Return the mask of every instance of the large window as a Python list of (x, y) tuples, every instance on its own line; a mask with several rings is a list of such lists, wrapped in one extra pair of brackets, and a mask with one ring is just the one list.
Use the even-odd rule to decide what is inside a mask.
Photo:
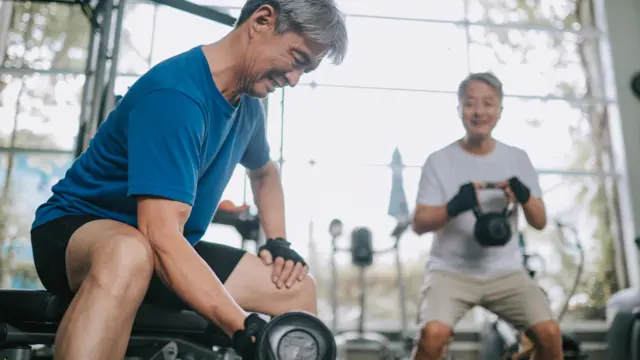
[[(585, 278), (573, 303), (573, 314), (579, 314), (583, 303), (597, 309), (605, 304), (601, 294), (615, 290), (616, 285), (604, 280), (616, 278), (611, 251), (619, 226), (614, 193), (619, 175), (612, 172), (606, 107), (612, 101), (598, 97), (603, 81), (590, 51), (603, 35), (590, 24), (579, 23), (573, 1), (439, 0), (400, 0), (393, 3), (381, 0), (343, 0), (339, 3), (347, 14), (350, 50), (341, 67), (323, 62), (318, 70), (303, 77), (298, 87), (273, 93), (268, 100), (268, 134), (274, 159), (281, 163), (286, 199), (288, 237), (309, 261), (320, 285), (320, 316), (328, 320), (330, 313), (328, 302), (329, 276), (323, 265), (330, 255), (328, 225), (332, 218), (341, 218), (348, 231), (357, 226), (371, 227), (377, 248), (389, 244), (394, 221), (387, 213), (392, 174), (389, 165), (395, 148), (401, 152), (405, 166), (403, 173), (407, 201), (413, 209), (422, 164), (429, 154), (462, 136), (456, 94), (458, 83), (471, 71), (492, 71), (505, 83), (504, 111), (495, 135), (502, 141), (525, 149), (539, 171), (551, 223), (542, 233), (522, 226), (530, 250), (541, 254), (549, 266), (542, 282), (557, 308), (564, 299), (563, 287), (570, 282), (576, 259), (572, 250), (559, 244), (555, 220), (576, 226), (588, 252)], [(23, 224), (1, 227), (2, 250), (13, 238), (26, 239), (23, 227), (32, 220), (34, 208), (49, 195), (50, 187), (71, 164), (80, 108), (79, 101), (89, 37), (89, 24), (79, 8), (56, 4), (16, 2), (2, 63), (11, 70), (0, 71), (0, 120), (0, 144), (0, 184), (11, 185), (13, 205), (2, 207), (4, 223)], [(137, 0), (127, 2), (122, 34), (115, 93), (122, 95), (148, 68), (187, 49), (222, 38), (231, 28), (171, 8)], [(372, 303), (368, 321), (399, 321), (391, 256), (377, 258), (369, 276)], [(414, 319), (424, 264), (428, 257), (432, 235), (420, 237), (408, 232), (401, 243), (409, 300), (409, 321)], [(342, 325), (349, 326), (356, 297), (347, 256), (339, 260), (345, 273), (339, 286), (343, 290)], [(254, 201), (243, 169), (238, 168), (223, 197), (238, 203)], [(213, 226), (205, 239), (238, 246), (240, 239), (232, 230)], [(202, 5), (215, 6), (237, 17), (244, 0), (198, 0)], [(24, 286), (31, 275), (15, 264), (15, 286)], [(550, 265), (559, 258), (565, 268)], [(20, 212), (6, 210), (15, 206)]]
[[(504, 82), (504, 110), (495, 134), (499, 140), (525, 149), (539, 172), (550, 224), (541, 232), (522, 225), (528, 251), (539, 253), (548, 265), (540, 281), (551, 296), (555, 310), (560, 309), (577, 268), (575, 247), (562, 244), (557, 222), (579, 228), (578, 236), (588, 253), (582, 283), (571, 303), (571, 318), (601, 318), (604, 300), (599, 289), (611, 289), (602, 273), (610, 277), (613, 266), (612, 246), (618, 219), (613, 197), (617, 174), (610, 173), (610, 151), (605, 141), (609, 118), (602, 114), (609, 100), (596, 97), (601, 81), (589, 66), (585, 48), (598, 43), (598, 33), (588, 24), (579, 24), (572, 2), (513, 2), (498, 0), (471, 0), (448, 3), (422, 2), (409, 12), (376, 13), (375, 6), (369, 8), (358, 2), (343, 1), (351, 44), (344, 65), (322, 64), (317, 71), (302, 78), (300, 86), (272, 94), (269, 99), (269, 132), (273, 156), (282, 161), (287, 207), (287, 228), (291, 239), (312, 263), (324, 264), (331, 255), (327, 227), (331, 218), (341, 218), (349, 230), (358, 225), (372, 228), (376, 247), (387, 243), (395, 220), (387, 214), (391, 184), (390, 160), (395, 147), (400, 150), (405, 165), (404, 182), (408, 202), (413, 209), (421, 166), (429, 154), (463, 135), (457, 108), (456, 87), (469, 71), (492, 71)], [(370, 273), (371, 321), (399, 319), (393, 282), (392, 258), (380, 258)], [(402, 258), (406, 269), (405, 281), (411, 297), (409, 320), (413, 321), (424, 264), (427, 260), (432, 237), (407, 234), (402, 241)], [(321, 296), (328, 296), (329, 275), (321, 265), (316, 271), (321, 287)], [(344, 303), (355, 307), (357, 293), (346, 291), (355, 284), (345, 275)], [(347, 257), (340, 259), (345, 273), (349, 274)], [(329, 308), (321, 306), (321, 316), (329, 318)], [(575, 240), (570, 232), (563, 231), (568, 241)], [(343, 325), (349, 327), (348, 308)], [(587, 305), (596, 310), (584, 312)]]

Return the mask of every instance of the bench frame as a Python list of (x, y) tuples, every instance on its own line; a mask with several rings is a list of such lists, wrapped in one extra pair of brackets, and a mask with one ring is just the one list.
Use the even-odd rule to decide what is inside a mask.
[[(229, 355), (236, 356), (230, 348), (218, 346), (207, 347), (200, 343), (188, 338), (171, 334), (155, 333), (137, 333), (131, 334), (126, 359), (149, 360), (177, 360), (179, 355), (181, 359), (230, 359)], [(29, 360), (33, 357), (40, 359), (52, 358), (51, 348), (55, 339), (55, 328), (57, 324), (52, 323), (32, 324), (23, 324), (27, 330), (22, 330), (6, 322), (0, 322), (0, 358), (10, 360)], [(44, 345), (44, 348), (38, 349), (32, 347), (36, 345)]]

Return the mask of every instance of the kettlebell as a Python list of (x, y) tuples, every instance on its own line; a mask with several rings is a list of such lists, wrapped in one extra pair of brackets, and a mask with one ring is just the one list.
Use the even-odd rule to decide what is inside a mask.
[[(484, 212), (481, 210), (479, 205), (474, 208), (473, 212), (476, 218), (476, 222), (474, 228), (474, 237), (482, 246), (489, 247), (495, 247), (507, 245), (512, 236), (511, 223), (508, 221), (513, 209), (510, 204), (507, 204), (502, 211), (496, 211)], [(485, 189), (492, 189), (496, 188), (496, 184), (487, 184)]]

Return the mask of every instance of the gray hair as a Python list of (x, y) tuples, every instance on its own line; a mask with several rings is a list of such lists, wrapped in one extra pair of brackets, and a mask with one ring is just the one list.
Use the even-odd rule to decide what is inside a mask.
[(348, 42), (345, 20), (343, 15), (338, 8), (334, 0), (247, 0), (242, 9), (236, 24), (236, 28), (243, 23), (262, 5), (272, 5), (278, 14), (276, 29), (280, 34), (289, 31), (296, 31), (306, 36), (311, 40), (327, 47), (327, 55), (335, 65), (342, 63), (347, 52)]
[(480, 81), (488, 85), (497, 91), (499, 99), (502, 102), (504, 96), (503, 91), (503, 87), (502, 83), (493, 73), (487, 72), (480, 73), (472, 73), (465, 78), (460, 84), (458, 88), (458, 100), (465, 98), (467, 88), (470, 82), (475, 81)]

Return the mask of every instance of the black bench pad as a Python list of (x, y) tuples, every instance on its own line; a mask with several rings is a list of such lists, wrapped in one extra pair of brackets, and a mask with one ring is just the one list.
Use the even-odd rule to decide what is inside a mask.
[[(0, 290), (0, 322), (15, 323), (59, 323), (68, 305), (68, 300), (62, 298), (45, 291), (29, 290)], [(216, 332), (211, 324), (202, 317), (193, 311), (164, 309), (150, 305), (142, 305), (137, 313), (133, 330), (148, 330), (156, 332), (164, 332), (173, 333), (180, 332), (195, 333)]]

